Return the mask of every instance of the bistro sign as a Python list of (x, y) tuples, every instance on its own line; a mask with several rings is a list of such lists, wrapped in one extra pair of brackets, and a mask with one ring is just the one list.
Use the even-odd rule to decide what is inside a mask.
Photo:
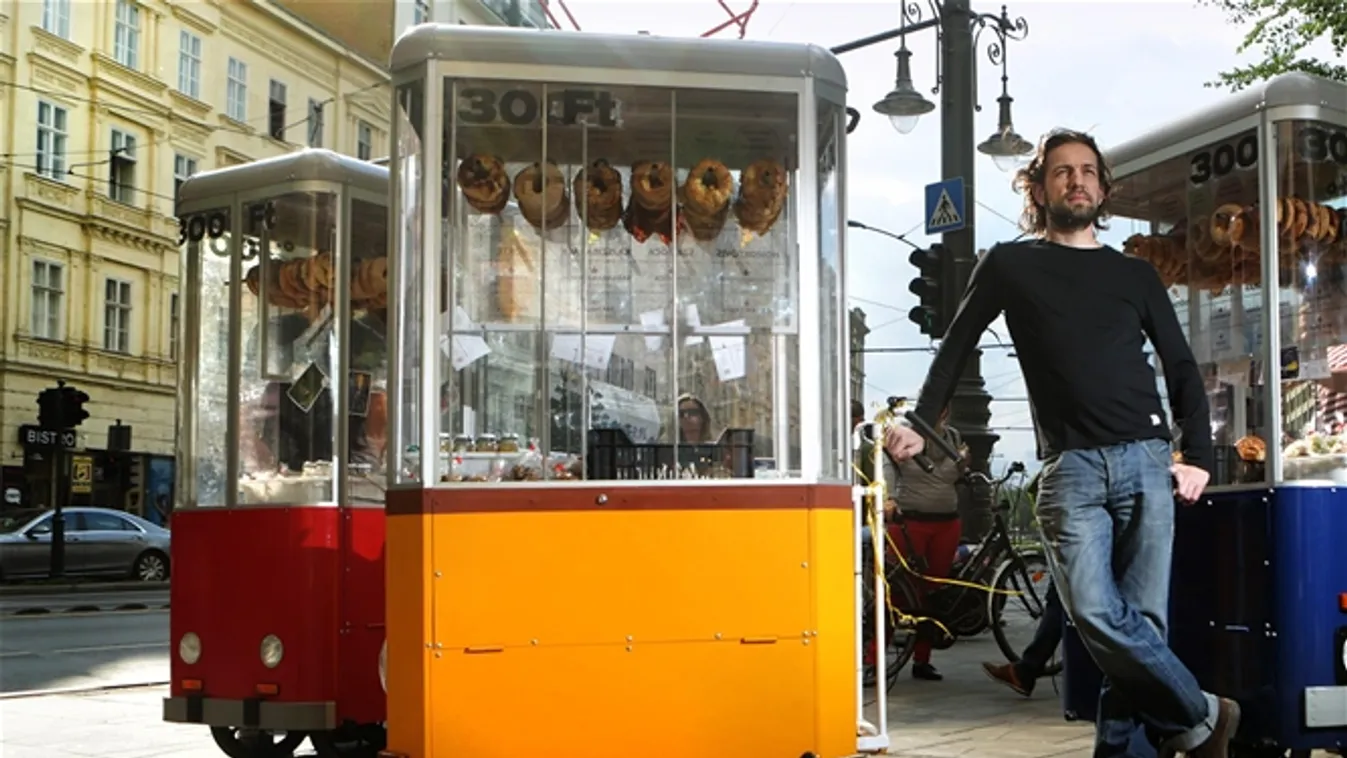
[(19, 440), (22, 447), (29, 448), (53, 448), (58, 446), (69, 449), (77, 446), (76, 432), (72, 430), (62, 430), (48, 429), (32, 425), (24, 425), (19, 428)]

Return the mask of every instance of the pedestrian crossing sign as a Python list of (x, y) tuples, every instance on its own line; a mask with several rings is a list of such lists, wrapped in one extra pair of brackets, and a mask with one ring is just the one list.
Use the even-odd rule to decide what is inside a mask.
[(962, 177), (955, 177), (927, 185), (925, 189), (925, 234), (932, 235), (961, 230), (966, 228), (964, 182)]

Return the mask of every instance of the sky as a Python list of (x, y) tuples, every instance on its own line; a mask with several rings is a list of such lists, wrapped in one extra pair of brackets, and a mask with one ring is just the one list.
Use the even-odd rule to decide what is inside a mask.
[[(1032, 142), (1053, 127), (1069, 127), (1093, 132), (1105, 150), (1218, 102), (1227, 91), (1203, 86), (1220, 72), (1243, 61), (1236, 51), (1244, 32), (1214, 10), (1188, 0), (1079, 1), (1019, 0), (1008, 5), (1012, 17), (1024, 16), (1030, 30), (1026, 40), (1008, 45), (1009, 84), (1016, 130)], [(923, 186), (941, 179), (939, 110), (922, 118), (914, 132), (903, 136), (870, 107), (894, 86), (896, 41), (841, 55), (849, 80), (848, 102), (864, 114), (848, 143), (847, 201), (849, 218), (902, 235), (923, 246), (940, 240), (923, 236)], [(906, 317), (917, 301), (907, 288), (916, 271), (907, 260), (911, 249), (873, 232), (851, 229), (847, 238), (849, 305), (862, 307), (872, 328), (867, 347), (923, 347), (930, 343)], [(898, 2), (801, 2), (762, 0), (748, 26), (747, 39), (813, 43), (829, 47), (900, 26)], [(716, 0), (627, 0), (621, 3), (566, 0), (583, 31), (629, 33), (643, 30), (666, 36), (698, 36), (729, 18)], [(1008, 349), (994, 348), (983, 354), (983, 376), (993, 397), (991, 426), (1001, 436), (992, 458), (995, 472), (1014, 459), (1036, 466), (1029, 408), (1018, 365)], [(976, 176), (975, 234), (979, 250), (1015, 237), (1022, 199), (1010, 189), (1011, 176), (998, 170), (989, 158), (979, 155)], [(916, 396), (929, 365), (930, 353), (867, 353), (866, 405), (877, 404), (890, 395)], [(982, 106), (975, 131), (980, 142), (996, 130), (1000, 71), (984, 57), (979, 56), (978, 91)], [(909, 37), (915, 85), (933, 100), (936, 42), (933, 30)], [(1119, 244), (1129, 232), (1125, 223), (1116, 223), (1104, 240)], [(1000, 4), (974, 1), (975, 13), (999, 13)], [(1000, 318), (992, 327), (1001, 340), (1010, 340)], [(734, 9), (748, 8), (749, 0), (725, 0)], [(988, 333), (982, 344), (998, 343), (998, 337)]]

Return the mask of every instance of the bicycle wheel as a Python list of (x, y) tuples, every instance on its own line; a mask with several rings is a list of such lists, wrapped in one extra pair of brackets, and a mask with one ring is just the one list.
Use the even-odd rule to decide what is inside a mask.
[[(1032, 640), (1042, 616), (1051, 579), (1046, 558), (1040, 553), (1026, 553), (1005, 562), (997, 570), (991, 586), (997, 591), (990, 595), (988, 613), (996, 643), (1009, 662), (1018, 662), (1021, 652)], [(1044, 676), (1059, 674), (1062, 667), (1059, 646), (1044, 669)], [(1006, 593), (1023, 593), (1014, 596)]]
[[(912, 656), (917, 638), (915, 626), (895, 623), (895, 614), (889, 610), (886, 636), (888, 644), (885, 658), (887, 681), (890, 688), (894, 684), (900, 671)], [(874, 644), (875, 616), (875, 596), (873, 588), (873, 572), (870, 568), (867, 555), (863, 576), (862, 648), (865, 661), (863, 684), (866, 688), (876, 684), (876, 673)], [(888, 571), (888, 604), (906, 613), (912, 613), (918, 609), (916, 594), (900, 568), (895, 566)]]

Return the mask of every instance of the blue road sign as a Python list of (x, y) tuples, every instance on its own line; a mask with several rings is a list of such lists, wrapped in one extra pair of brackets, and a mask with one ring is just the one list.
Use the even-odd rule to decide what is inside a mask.
[(932, 235), (961, 230), (966, 228), (964, 181), (962, 177), (955, 177), (930, 184), (925, 187), (925, 234)]

